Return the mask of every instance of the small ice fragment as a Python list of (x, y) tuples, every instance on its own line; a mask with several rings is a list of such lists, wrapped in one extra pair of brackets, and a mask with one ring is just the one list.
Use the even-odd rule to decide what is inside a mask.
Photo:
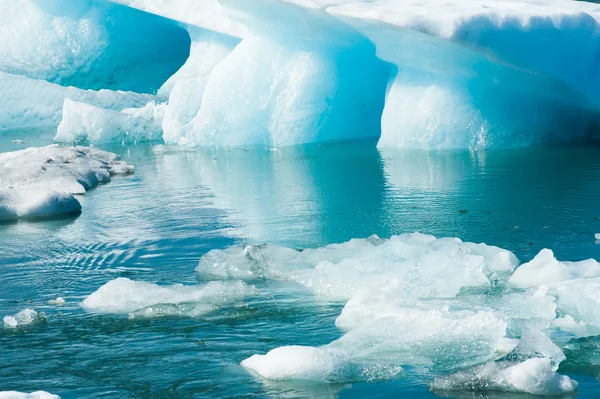
[(65, 305), (66, 301), (61, 297), (56, 298), (58, 299), (53, 300), (49, 300), (48, 303), (48, 304), (52, 305), (61, 306)]
[(595, 239), (598, 241), (600, 241), (600, 233), (596, 233), (595, 235)]

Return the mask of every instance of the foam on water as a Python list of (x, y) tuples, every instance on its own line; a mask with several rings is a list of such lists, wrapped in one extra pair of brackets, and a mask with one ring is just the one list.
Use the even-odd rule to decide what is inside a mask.
[(182, 285), (162, 286), (146, 282), (135, 281), (125, 278), (118, 278), (107, 283), (85, 299), (81, 305), (86, 311), (101, 313), (129, 314), (133, 317), (183, 316), (188, 317), (198, 317), (210, 312), (227, 303), (239, 301), (257, 294), (257, 290), (252, 286), (247, 285), (240, 281), (222, 282), (218, 281), (196, 286), (186, 286)]
[(86, 147), (77, 147), (63, 148), (55, 145), (45, 147), (28, 149), (0, 154), (0, 220), (9, 220), (23, 218), (40, 218), (80, 212), (82, 207), (74, 195), (80, 195), (99, 184), (109, 182), (112, 175), (133, 173), (133, 167), (125, 163), (115, 154)]

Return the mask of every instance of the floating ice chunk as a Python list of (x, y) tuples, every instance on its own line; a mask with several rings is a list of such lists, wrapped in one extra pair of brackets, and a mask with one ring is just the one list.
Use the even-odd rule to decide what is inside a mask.
[(108, 182), (113, 174), (131, 174), (134, 168), (127, 164), (115, 154), (86, 147), (62, 148), (56, 145), (29, 149), (0, 154), (0, 220), (8, 220), (20, 218), (38, 218), (80, 212), (81, 205), (74, 195), (82, 194), (99, 184)]
[(32, 309), (28, 308), (23, 310), (12, 316), (4, 316), (3, 321), (4, 328), (15, 328), (32, 324), (46, 321), (45, 313), (39, 313)]
[(141, 107), (157, 97), (144, 94), (107, 90), (83, 90), (72, 87), (65, 87), (44, 81), (31, 79), (23, 76), (11, 75), (0, 71), (0, 107), (3, 111), (0, 115), (0, 129), (28, 127), (44, 124), (58, 124), (61, 119), (63, 103), (68, 98), (108, 109), (119, 111), (128, 107)]
[(0, 391), (0, 399), (62, 399), (58, 395), (54, 395), (44, 391), (38, 391), (30, 393), (25, 393), (14, 391)]
[(63, 107), (62, 120), (58, 127), (54, 141), (65, 143), (76, 143), (81, 142), (93, 144), (104, 143), (130, 143), (161, 140), (162, 136), (162, 122), (166, 104), (156, 104), (153, 100), (142, 108), (127, 108), (120, 112), (113, 111), (76, 101), (66, 99)]
[(578, 262), (561, 262), (556, 259), (552, 251), (548, 249), (544, 249), (531, 261), (520, 266), (508, 280), (510, 284), (516, 287), (524, 288), (537, 286), (580, 278), (587, 278), (600, 276), (600, 265), (597, 261), (590, 259)]
[(274, 349), (269, 352), (265, 355), (254, 355), (240, 363), (243, 367), (254, 372), (267, 379), (280, 380), (293, 379), (302, 380), (325, 381), (338, 381), (348, 361), (346, 353), (338, 353), (327, 348), (320, 348), (301, 346), (287, 346)]
[(177, 285), (167, 286), (160, 286), (152, 283), (135, 281), (125, 278), (118, 278), (107, 283), (85, 299), (81, 304), (84, 309), (91, 312), (106, 313), (128, 314), (132, 313), (136, 316), (153, 317), (158, 316), (177, 315), (191, 317), (196, 317), (211, 312), (217, 307), (226, 303), (239, 301), (256, 294), (257, 290), (253, 286), (249, 286), (240, 281), (222, 282), (210, 282), (204, 285), (192, 286)]
[(270, 245), (233, 248), (224, 251), (214, 250), (202, 257), (196, 271), (202, 275), (214, 277), (251, 279), (256, 278), (269, 278), (296, 282), (309, 288), (321, 297), (333, 299), (348, 299), (361, 290), (380, 286), (394, 279), (405, 295), (416, 297), (454, 297), (464, 287), (484, 287), (492, 285), (490, 279), (497, 277), (498, 273), (510, 273), (518, 263), (516, 257), (508, 251), (480, 244), (464, 243), (458, 239), (440, 238), (415, 233), (395, 236), (388, 240), (382, 240), (376, 237), (368, 239), (355, 239), (343, 244), (330, 245), (322, 248), (299, 251)]
[(47, 304), (59, 306), (64, 306), (66, 303), (65, 299), (61, 298), (63, 297), (59, 297), (53, 300), (49, 300)]
[(477, 312), (409, 311), (401, 315), (383, 318), (354, 329), (338, 340), (322, 347), (284, 347), (275, 349), (264, 355), (255, 355), (242, 362), (243, 366), (265, 378), (284, 379), (339, 380), (341, 375), (359, 378), (363, 374), (354, 372), (359, 365), (368, 364), (391, 368), (403, 365), (421, 365), (432, 366), (439, 369), (451, 369), (470, 366), (501, 357), (515, 345), (507, 348), (506, 331), (506, 323), (489, 312)]
[(497, 391), (526, 393), (536, 395), (560, 395), (577, 391), (578, 383), (567, 376), (560, 375), (553, 370), (550, 359), (541, 358), (527, 359), (521, 363), (507, 362), (493, 362), (451, 375), (436, 378), (430, 386), (435, 391)]

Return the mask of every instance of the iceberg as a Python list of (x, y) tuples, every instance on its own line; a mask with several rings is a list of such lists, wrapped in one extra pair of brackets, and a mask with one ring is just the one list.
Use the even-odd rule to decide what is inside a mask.
[(253, 286), (249, 286), (240, 281), (224, 282), (210, 282), (204, 285), (194, 286), (175, 285), (169, 286), (161, 286), (146, 282), (135, 281), (125, 278), (119, 278), (109, 282), (87, 297), (80, 305), (88, 312), (122, 314), (128, 314), (132, 317), (150, 317), (171, 316), (198, 317), (214, 311), (218, 307), (231, 302), (236, 302), (255, 295), (258, 291)]
[(236, 247), (225, 250), (213, 250), (202, 257), (196, 270), (201, 276), (215, 278), (262, 279), (266, 278), (295, 282), (308, 288), (323, 298), (342, 300), (347, 300), (362, 289), (370, 289), (392, 281), (408, 296), (452, 298), (464, 287), (490, 287), (495, 275), (505, 273), (510, 274), (518, 264), (517, 258), (509, 251), (483, 244), (465, 243), (455, 238), (436, 238), (429, 235), (414, 233), (395, 236), (387, 240), (374, 236), (367, 239), (355, 239), (343, 244), (333, 244), (322, 248), (299, 251), (272, 245)]
[(81, 206), (75, 195), (81, 195), (99, 184), (109, 182), (112, 175), (125, 175), (133, 172), (133, 167), (124, 162), (115, 154), (86, 147), (61, 148), (57, 144), (46, 147), (28, 149), (0, 154), (0, 221), (8, 220), (44, 218), (81, 212)]
[(293, 345), (277, 347), (263, 354), (256, 354), (242, 361), (241, 365), (253, 374), (269, 380), (302, 380), (331, 383), (370, 381), (374, 378), (391, 379), (400, 377), (404, 368), (423, 368), (437, 376), (430, 386), (436, 392), (481, 391), (493, 391), (540, 395), (558, 395), (575, 393), (578, 388), (577, 382), (556, 372), (566, 358), (561, 348), (570, 337), (585, 337), (599, 334), (599, 290), (598, 263), (594, 260), (560, 263), (549, 249), (542, 250), (534, 259), (519, 266), (519, 260), (509, 251), (489, 245), (464, 242), (457, 238), (438, 238), (416, 232), (384, 239), (375, 236), (322, 247), (299, 250), (275, 245), (251, 245), (211, 251), (202, 257), (196, 270), (203, 279), (262, 281), (301, 287), (315, 294), (319, 301), (345, 304), (334, 325), (342, 332), (342, 337), (322, 346)]
[(379, 147), (442, 148), (503, 148), (553, 142), (597, 139), (600, 120), (600, 81), (597, 75), (599, 5), (567, 0), (538, 1), (490, 0), (481, 2), (391, 1), (260, 0), (250, 4), (240, 0), (182, 1), (114, 0), (119, 3), (184, 22), (196, 29), (236, 38), (240, 43), (215, 57), (209, 49), (207, 59), (218, 61), (215, 65), (197, 67), (197, 74), (203, 82), (196, 94), (187, 91), (186, 102), (170, 101), (167, 113), (184, 117), (165, 119), (166, 142), (210, 146), (258, 145), (272, 147), (313, 142), (348, 140), (379, 140)]

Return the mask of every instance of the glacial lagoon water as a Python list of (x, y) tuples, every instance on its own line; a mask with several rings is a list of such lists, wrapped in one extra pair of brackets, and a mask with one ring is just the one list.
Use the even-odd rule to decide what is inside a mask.
[[(600, 259), (600, 245), (595, 244), (594, 233), (600, 232), (600, 147), (546, 147), (485, 152), (378, 150), (373, 142), (294, 147), (271, 150), (252, 148), (179, 150), (154, 144), (99, 147), (117, 153), (137, 169), (132, 176), (118, 177), (82, 197), (82, 215), (48, 221), (0, 224), (0, 316), (11, 315), (27, 307), (44, 313), (48, 321), (16, 329), (0, 329), (0, 390), (34, 391), (42, 389), (67, 398), (87, 398), (332, 397), (348, 398), (437, 397), (426, 388), (431, 376), (422, 370), (407, 368), (401, 379), (380, 383), (327, 384), (266, 381), (251, 375), (239, 365), (242, 360), (283, 345), (324, 345), (341, 336), (334, 323), (344, 303), (319, 301), (311, 295), (274, 281), (257, 281), (259, 295), (200, 318), (134, 318), (86, 313), (80, 306), (81, 301), (108, 281), (121, 277), (164, 284), (194, 284), (199, 281), (194, 269), (205, 252), (245, 243), (272, 243), (294, 248), (317, 247), (375, 234), (381, 237), (416, 231), (494, 245), (513, 251), (521, 261), (528, 261), (544, 248), (551, 248), (560, 260)], [(560, 371), (580, 382), (578, 398), (600, 397), (600, 339), (590, 338), (571, 343)], [(0, 152), (51, 143), (52, 130), (0, 132)], [(495, 394), (465, 393), (449, 397), (480, 398), (508, 398), (503, 392)], [(48, 300), (64, 297), (65, 306), (49, 305)], [(24, 145), (10, 141), (23, 138)]]

